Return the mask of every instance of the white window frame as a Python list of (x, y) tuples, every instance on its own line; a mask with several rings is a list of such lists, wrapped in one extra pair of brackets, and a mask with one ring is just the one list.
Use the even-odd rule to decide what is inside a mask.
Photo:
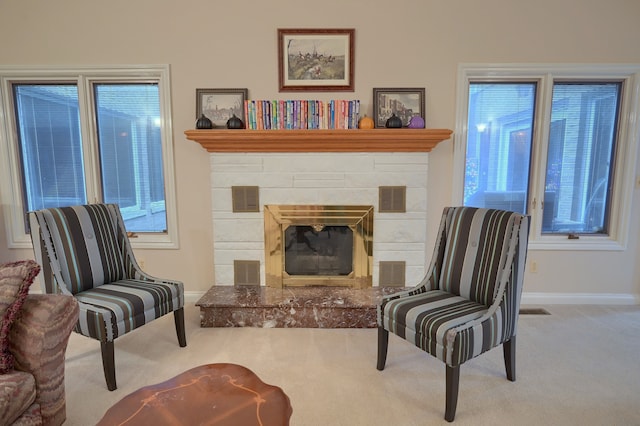
[[(637, 148), (640, 141), (640, 64), (459, 64), (457, 81), (456, 118), (454, 137), (454, 155), (452, 203), (461, 206), (463, 199), (467, 135), (468, 97), (470, 82), (537, 81), (536, 111), (533, 131), (533, 151), (531, 156), (530, 197), (527, 209), (531, 216), (529, 248), (535, 250), (623, 250), (627, 248), (635, 178)], [(549, 125), (551, 114), (551, 97), (554, 81), (561, 80), (615, 80), (623, 82), (614, 165), (613, 185), (608, 235), (580, 235), (579, 239), (569, 239), (566, 235), (542, 234), (542, 202), (544, 191)]]
[(121, 65), (117, 66), (31, 67), (0, 66), (0, 180), (0, 195), (4, 209), (4, 215), (7, 243), (9, 248), (32, 248), (30, 236), (25, 232), (25, 223), (18, 133), (15, 126), (12, 87), (13, 83), (72, 82), (78, 85), (79, 107), (87, 197), (88, 202), (101, 202), (101, 189), (96, 121), (94, 113), (92, 83), (151, 82), (158, 84), (160, 100), (161, 130), (165, 200), (167, 231), (163, 233), (138, 233), (131, 241), (134, 248), (146, 248), (175, 249), (179, 248), (173, 145), (173, 136), (171, 115), (170, 65)]

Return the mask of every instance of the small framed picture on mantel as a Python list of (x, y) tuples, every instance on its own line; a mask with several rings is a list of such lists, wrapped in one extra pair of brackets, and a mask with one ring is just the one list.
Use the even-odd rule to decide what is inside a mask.
[(409, 127), (411, 119), (415, 116), (422, 119), (415, 122), (421, 122), (419, 127), (424, 127), (425, 123), (425, 88), (373, 88), (373, 107), (375, 128), (384, 128), (387, 120), (394, 114), (402, 120), (402, 127)]
[(198, 88), (196, 91), (196, 120), (204, 115), (212, 121), (214, 128), (226, 128), (226, 121), (234, 115), (245, 123), (244, 104), (248, 97), (248, 89), (244, 88), (220, 89), (210, 89)]

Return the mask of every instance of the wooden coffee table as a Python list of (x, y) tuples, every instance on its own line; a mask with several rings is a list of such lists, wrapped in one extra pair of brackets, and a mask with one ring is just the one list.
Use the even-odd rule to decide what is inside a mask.
[(97, 425), (151, 425), (155, 426), (166, 425), (258, 425), (262, 426), (275, 425), (288, 425), (292, 412), (292, 408), (288, 397), (281, 388), (263, 383), (250, 369), (234, 364), (221, 363), (204, 365), (189, 370), (167, 381), (142, 388), (128, 395), (111, 407)]

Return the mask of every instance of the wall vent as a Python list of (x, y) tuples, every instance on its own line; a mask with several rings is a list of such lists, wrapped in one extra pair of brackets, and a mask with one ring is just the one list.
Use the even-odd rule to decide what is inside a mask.
[(232, 186), (232, 200), (233, 212), (259, 212), (259, 186)]
[(550, 312), (543, 308), (520, 308), (519, 314), (524, 315), (550, 315)]
[(381, 186), (379, 189), (379, 212), (384, 213), (406, 213), (406, 186)]
[(246, 260), (234, 260), (234, 286), (260, 286), (260, 261)]
[(379, 261), (379, 287), (405, 287), (405, 279), (406, 261)]

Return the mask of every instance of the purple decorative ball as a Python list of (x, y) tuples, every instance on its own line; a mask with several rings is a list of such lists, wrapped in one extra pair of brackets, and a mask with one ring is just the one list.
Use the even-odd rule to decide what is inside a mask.
[(412, 128), (416, 129), (425, 127), (425, 122), (423, 118), (419, 116), (413, 116), (410, 120), (408, 126), (408, 128)]

